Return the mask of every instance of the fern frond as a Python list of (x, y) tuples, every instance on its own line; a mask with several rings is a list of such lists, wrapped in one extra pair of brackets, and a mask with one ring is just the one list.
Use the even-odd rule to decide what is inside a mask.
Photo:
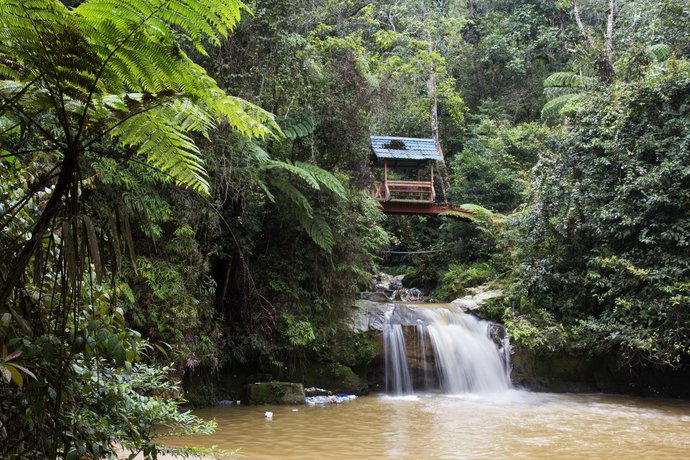
[(440, 214), (443, 215), (463, 218), (468, 219), (474, 222), (479, 223), (502, 224), (505, 220), (505, 216), (493, 212), (479, 205), (467, 203), (469, 204), (463, 204), (459, 207), (468, 213), (462, 213), (454, 211), (447, 211)]
[(312, 115), (311, 114), (307, 116), (300, 116), (288, 119), (282, 123), (282, 128), (286, 138), (290, 140), (295, 140), (299, 138), (305, 137), (311, 134), (316, 130), (317, 124)]
[[(248, 138), (261, 138), (271, 134), (282, 134), (271, 113), (242, 99), (226, 95), (202, 67), (194, 63), (180, 48), (178, 36), (190, 37), (197, 49), (203, 53), (205, 44), (217, 45), (235, 26), (246, 7), (240, 0), (86, 0), (74, 9), (67, 9), (59, 0), (0, 0), (0, 77), (11, 79), (15, 87), (0, 84), (0, 92), (6, 97), (0, 103), (9, 104), (11, 112), (33, 115), (31, 122), (45, 134), (58, 140), (73, 130), (77, 141), (85, 149), (107, 133), (144, 156), (148, 162), (173, 178), (178, 183), (197, 190), (208, 191), (208, 184), (199, 151), (190, 138), (192, 132), (204, 135), (218, 123), (225, 123)], [(61, 122), (45, 128), (35, 122), (45, 114)], [(18, 94), (17, 89), (32, 81), (40, 81), (36, 89)]]
[(302, 227), (314, 242), (326, 252), (330, 252), (335, 245), (335, 241), (333, 233), (330, 227), (323, 216), (319, 214), (310, 219), (304, 218), (304, 216), (300, 215), (300, 223)]
[(141, 23), (151, 27), (145, 27), (146, 32), (152, 34), (160, 36), (167, 28), (156, 27), (163, 23), (169, 24), (179, 29), (192, 39), (195, 46), (200, 52), (204, 53), (203, 42), (207, 40), (214, 45), (218, 45), (221, 38), (225, 38), (239, 21), (241, 16), (241, 11), (250, 11), (243, 3), (237, 0), (90, 0), (78, 6), (74, 12), (88, 19), (109, 18), (115, 18), (113, 22), (115, 26), (123, 30), (133, 23)]
[(554, 98), (548, 101), (543, 107), (541, 113), (542, 120), (547, 121), (551, 120), (552, 121), (560, 117), (564, 116), (567, 111), (574, 109), (575, 105), (586, 98), (586, 94), (582, 93), (569, 93)]
[(263, 164), (270, 160), (270, 156), (263, 148), (256, 143), (250, 140), (246, 140), (244, 145), (251, 154), (254, 160), (255, 161), (260, 164)]
[(262, 169), (267, 170), (276, 169), (288, 172), (300, 178), (312, 188), (316, 190), (320, 190), (319, 182), (317, 180), (311, 172), (299, 166), (293, 164), (289, 162), (285, 162), (277, 160), (269, 160), (263, 165)]
[(557, 72), (550, 75), (545, 79), (543, 84), (545, 88), (551, 87), (570, 88), (585, 88), (589, 87), (595, 83), (597, 79), (572, 72)]
[(669, 45), (661, 43), (658, 44), (647, 46), (647, 51), (657, 63), (662, 62), (668, 59), (671, 55), (673, 50)]
[(231, 127), (247, 137), (254, 138), (262, 138), (269, 134), (279, 136), (283, 134), (271, 113), (254, 104), (237, 97), (229, 96), (225, 95), (224, 92), (217, 87), (215, 82), (209, 77), (214, 87), (210, 87), (204, 90), (204, 94), (206, 98), (203, 103), (208, 105), (212, 112), (217, 114), (225, 119)]
[(548, 86), (550, 87), (545, 87), (543, 93), (547, 100), (549, 100), (561, 96), (565, 94), (570, 94), (581, 91), (579, 89), (566, 87), (556, 86)]
[(315, 165), (308, 163), (298, 161), (294, 165), (309, 172), (319, 183), (344, 200), (348, 196), (342, 183), (331, 173)]
[(310, 219), (313, 217), (313, 210), (308, 200), (302, 192), (301, 192), (288, 181), (281, 177), (272, 179), (271, 184), (280, 190), (292, 203), (296, 205), (296, 214), (305, 216)]
[(154, 167), (166, 173), (180, 185), (205, 193), (209, 193), (209, 187), (199, 150), (192, 140), (179, 125), (175, 124), (175, 117), (171, 117), (176, 111), (177, 107), (164, 106), (140, 114), (127, 120), (111, 131), (112, 136), (119, 139), (123, 145), (135, 147), (138, 153), (145, 156), (148, 163)]

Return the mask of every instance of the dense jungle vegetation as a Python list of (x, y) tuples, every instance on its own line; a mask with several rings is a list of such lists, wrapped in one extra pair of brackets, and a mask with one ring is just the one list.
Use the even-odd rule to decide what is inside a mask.
[[(406, 283), (447, 301), (482, 283), (505, 290), (508, 296), (488, 309), (492, 317), (507, 324), (518, 347), (545, 354), (563, 353), (592, 358), (604, 356), (626, 372), (686, 372), (690, 363), (690, 4), (684, 0), (345, 0), (295, 1), (177, 0), (0, 0), (0, 457), (92, 458), (112, 454), (118, 443), (151, 456), (161, 449), (153, 444), (155, 423), (177, 431), (201, 431), (213, 428), (179, 409), (182, 378), (209, 382), (222, 372), (251, 372), (301, 380), (317, 369), (323, 379), (348, 380), (373, 357), (373, 344), (351, 332), (347, 320), (358, 292), (370, 289), (371, 274), (383, 269), (406, 273)], [(438, 138), (446, 159), (436, 193), (453, 204), (473, 204), (477, 218), (385, 216), (368, 192), (374, 178), (368, 162), (370, 134)], [(414, 255), (386, 255), (385, 251), (440, 251)]]

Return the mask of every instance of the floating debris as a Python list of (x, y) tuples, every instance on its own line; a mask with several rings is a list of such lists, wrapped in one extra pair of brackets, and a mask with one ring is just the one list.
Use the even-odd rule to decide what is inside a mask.
[(356, 395), (344, 394), (340, 394), (336, 395), (310, 396), (305, 398), (307, 405), (312, 406), (317, 405), (336, 404), (340, 404), (344, 402), (356, 399), (357, 397)]

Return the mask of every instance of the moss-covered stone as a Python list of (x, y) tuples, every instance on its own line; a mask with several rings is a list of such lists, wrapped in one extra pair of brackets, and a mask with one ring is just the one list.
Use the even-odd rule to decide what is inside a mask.
[(304, 386), (300, 383), (282, 382), (275, 381), (256, 383), (246, 385), (246, 401), (250, 404), (260, 405), (261, 404), (305, 404), (305, 399)]
[(337, 393), (360, 394), (365, 394), (369, 391), (366, 379), (357, 374), (349, 367), (345, 365), (337, 363), (314, 363), (306, 371), (304, 375), (304, 381), (307, 386), (313, 386), (326, 389)]

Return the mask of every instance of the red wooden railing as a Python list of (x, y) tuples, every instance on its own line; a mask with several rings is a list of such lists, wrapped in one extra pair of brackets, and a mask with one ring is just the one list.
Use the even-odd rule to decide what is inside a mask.
[(374, 198), (380, 201), (403, 200), (411, 200), (425, 202), (435, 202), (435, 190), (431, 181), (416, 181), (394, 180), (385, 180), (375, 185), (373, 194)]

